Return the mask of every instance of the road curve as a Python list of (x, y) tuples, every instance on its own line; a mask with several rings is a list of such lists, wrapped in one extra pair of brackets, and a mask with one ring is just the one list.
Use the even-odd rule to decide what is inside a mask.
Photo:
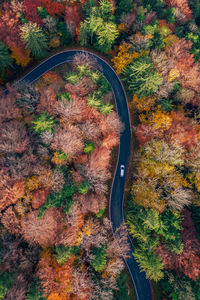
[[(71, 61), (76, 54), (86, 52), (97, 60), (99, 67), (103, 74), (110, 83), (114, 94), (118, 115), (126, 127), (120, 137), (120, 141), (117, 164), (111, 190), (109, 212), (114, 232), (124, 220), (123, 211), (124, 190), (126, 171), (128, 168), (128, 163), (130, 152), (131, 135), (129, 114), (126, 95), (123, 87), (119, 78), (111, 66), (106, 61), (92, 53), (81, 50), (65, 50), (50, 57), (41, 63), (17, 82), (26, 81), (33, 83), (45, 73), (58, 65)], [(132, 255), (133, 247), (130, 237), (129, 236), (130, 252), (130, 258), (124, 260), (130, 274), (132, 282), (136, 292), (137, 300), (152, 300), (152, 295), (149, 280), (146, 279), (145, 273), (140, 271), (139, 267)], [(120, 177), (120, 165), (125, 165), (125, 177)]]

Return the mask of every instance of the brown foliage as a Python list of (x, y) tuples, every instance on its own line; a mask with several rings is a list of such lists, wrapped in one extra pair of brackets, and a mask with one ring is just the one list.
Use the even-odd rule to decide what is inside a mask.
[(23, 197), (25, 192), (24, 189), (25, 189), (24, 180), (19, 180), (14, 183), (14, 184), (1, 187), (0, 204), (0, 211), (4, 210), (5, 208), (11, 204), (15, 204), (18, 200), (19, 199)]
[(59, 288), (59, 282), (56, 282), (56, 271), (53, 267), (53, 263), (55, 263), (55, 258), (53, 261), (50, 255), (50, 253), (43, 253), (38, 264), (38, 268), (37, 275), (39, 278), (40, 279), (43, 290), (43, 293), (46, 298), (50, 293), (51, 293)]
[(12, 178), (16, 180), (18, 179), (22, 179), (25, 177), (33, 175), (34, 173), (38, 168), (41, 163), (37, 160), (37, 158), (33, 153), (33, 149), (30, 147), (28, 147), (24, 153), (20, 156), (16, 156), (15, 154), (9, 154), (4, 162), (5, 168), (6, 166), (9, 170), (9, 173)]
[(12, 207), (9, 207), (4, 213), (2, 219), (1, 217), (1, 222), (6, 229), (12, 234), (19, 235), (21, 232), (21, 226), (19, 218), (18, 220), (15, 213)]
[(7, 153), (14, 152), (18, 153), (22, 153), (26, 150), (29, 143), (30, 142), (28, 137), (27, 134), (26, 130), (19, 121), (11, 121), (8, 123), (6, 123), (2, 125), (0, 135), (0, 152)]
[(97, 214), (98, 213), (100, 209), (104, 209), (106, 207), (106, 203), (107, 201), (103, 193), (97, 194), (90, 192), (85, 195), (75, 194), (73, 198), (74, 198), (75, 202), (79, 204), (80, 205), (80, 209), (83, 214), (90, 212)]
[(105, 192), (106, 188), (104, 184), (107, 180), (111, 178), (111, 174), (109, 170), (110, 164), (110, 160), (111, 150), (106, 148), (107, 147), (99, 147), (101, 148), (96, 148), (89, 156), (87, 164), (84, 167), (85, 174), (92, 185), (96, 192)]
[(55, 87), (56, 87), (55, 83), (53, 83), (48, 86), (46, 86), (41, 90), (40, 91), (41, 96), (40, 94), (39, 102), (37, 106), (37, 112), (42, 113), (45, 109), (50, 115), (55, 114), (55, 105), (58, 103), (55, 91)]
[(99, 127), (96, 123), (91, 121), (92, 120), (86, 120), (82, 125), (81, 123), (81, 128), (80, 126), (82, 133), (83, 131), (84, 138), (87, 140), (91, 140), (95, 142), (96, 142), (100, 139), (101, 131)]
[(89, 93), (93, 92), (96, 88), (96, 86), (92, 80), (88, 77), (86, 77), (84, 76), (78, 84), (74, 85), (67, 83), (65, 86), (66, 91), (81, 97), (87, 96)]
[(56, 130), (51, 147), (54, 150), (60, 150), (62, 151), (71, 158), (81, 153), (83, 150), (84, 145), (82, 136), (80, 131), (79, 128), (72, 125), (70, 125), (65, 129), (60, 127)]
[(22, 221), (22, 232), (24, 239), (33, 245), (35, 244), (39, 244), (43, 246), (48, 246), (54, 244), (54, 242), (58, 232), (60, 224), (62, 220), (62, 216), (60, 212), (54, 207), (47, 209), (44, 213), (41, 219), (38, 218), (38, 213), (37, 209), (36, 211), (29, 212), (26, 216)]
[(83, 64), (84, 65), (88, 66), (89, 68), (96, 69), (98, 68), (98, 63), (96, 59), (97, 58), (95, 58), (90, 54), (82, 52), (83, 53), (79, 53), (74, 56), (73, 61), (72, 63), (75, 68), (78, 66)]
[(145, 124), (139, 124), (135, 133), (136, 136), (141, 146), (148, 142), (153, 138), (160, 135), (158, 130), (156, 130), (149, 125)]
[(104, 136), (107, 136), (109, 133), (120, 134), (120, 132), (122, 132), (124, 128), (124, 126), (121, 122), (116, 112), (112, 111), (114, 112), (112, 112), (104, 117), (102, 117), (102, 119), (99, 125), (102, 132)]
[(49, 189), (42, 189), (38, 190), (33, 193), (32, 204), (33, 209), (37, 209), (45, 203), (46, 198), (49, 193)]
[(128, 253), (130, 249), (130, 247), (128, 241), (128, 235), (127, 228), (125, 224), (121, 224), (114, 233), (114, 238), (112, 239), (108, 242), (107, 253), (110, 257), (118, 256), (119, 257), (127, 258), (129, 257)]
[(3, 90), (0, 90), (0, 125), (3, 121), (13, 119), (17, 119), (21, 118), (21, 114), (20, 109), (16, 107), (15, 103), (16, 97), (16, 89), (8, 86), (9, 94), (7, 95), (4, 94)]
[(87, 120), (88, 116), (89, 108), (88, 108), (85, 100), (80, 98), (77, 97), (79, 96), (73, 95), (70, 100), (69, 102), (58, 102), (56, 106), (56, 110), (59, 114), (62, 119), (63, 122), (67, 122), (69, 121), (74, 122), (78, 122), (79, 123)]
[(108, 149), (112, 149), (113, 147), (118, 145), (120, 141), (120, 139), (119, 135), (115, 134), (111, 134), (113, 133), (110, 134), (105, 138), (104, 139), (102, 142), (102, 146), (107, 148)]

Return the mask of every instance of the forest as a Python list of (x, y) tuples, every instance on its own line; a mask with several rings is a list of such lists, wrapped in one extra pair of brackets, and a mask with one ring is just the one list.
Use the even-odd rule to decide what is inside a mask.
[[(122, 257), (128, 251), (126, 225), (132, 238), (134, 247), (133, 256), (152, 283), (156, 300), (200, 300), (200, 48), (200, 2), (195, 0), (2, 0), (0, 4), (0, 122), (1, 126), (0, 137), (0, 227), (0, 299), (55, 300), (75, 299), (79, 300), (132, 300)], [(104, 57), (113, 67), (123, 83), (127, 94), (133, 133), (132, 150), (126, 187), (125, 204), (126, 223), (119, 230), (120, 234), (113, 236), (107, 210), (114, 159), (123, 125), (118, 118), (110, 85), (96, 68), (97, 63), (86, 55), (78, 55), (71, 64), (48, 72), (32, 86), (28, 83), (12, 85), (25, 72), (47, 57), (64, 49), (86, 49)], [(3, 92), (7, 85), (8, 95)]]

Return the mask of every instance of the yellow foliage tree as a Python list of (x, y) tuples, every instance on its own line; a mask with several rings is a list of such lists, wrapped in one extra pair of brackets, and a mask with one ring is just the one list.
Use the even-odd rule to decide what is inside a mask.
[(135, 59), (137, 58), (144, 55), (148, 55), (149, 52), (146, 50), (142, 50), (139, 52), (130, 52), (129, 50), (131, 47), (131, 45), (127, 43), (123, 43), (123, 44), (119, 46), (119, 51), (118, 53), (112, 60), (113, 63), (117, 73), (120, 74), (124, 68), (128, 66), (135, 57)]
[(131, 109), (136, 108), (139, 112), (143, 112), (144, 111), (148, 112), (154, 104), (155, 102), (155, 98), (153, 97), (147, 97), (139, 98), (137, 94), (135, 94), (132, 99), (132, 100), (129, 104), (129, 108)]
[(169, 129), (172, 123), (173, 119), (172, 115), (170, 113), (164, 112), (159, 109), (156, 112), (152, 113), (151, 117), (149, 118), (149, 122), (152, 126), (153, 128), (158, 129), (161, 131), (164, 131)]
[(160, 213), (163, 212), (166, 206), (166, 204), (164, 200), (161, 196), (161, 192), (159, 190), (155, 190), (155, 188), (152, 182), (148, 183), (143, 180), (139, 180), (133, 184), (132, 189), (132, 193), (134, 201), (139, 205), (140, 205), (146, 208), (152, 208), (158, 210)]

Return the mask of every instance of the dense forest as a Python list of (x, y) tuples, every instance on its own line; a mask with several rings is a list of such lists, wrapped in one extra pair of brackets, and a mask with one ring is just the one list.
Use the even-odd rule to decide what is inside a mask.
[[(97, 69), (97, 63), (86, 55), (78, 55), (70, 66), (50, 71), (34, 84), (8, 85), (28, 68), (50, 55), (63, 49), (83, 48), (91, 50), (105, 57), (115, 69), (124, 84), (127, 93), (134, 137), (126, 193), (126, 221), (134, 246), (133, 254), (140, 267), (154, 284), (155, 299), (190, 300), (200, 300), (200, 98), (200, 2), (195, 0), (2, 0), (0, 6), (0, 82), (2, 86), (0, 106), (0, 182), (1, 232), (0, 299), (74, 299), (125, 300), (129, 298), (121, 253), (127, 254), (126, 227), (119, 228), (120, 234), (113, 236), (107, 213), (113, 151), (118, 144), (123, 125), (117, 117), (110, 85)], [(3, 94), (3, 88), (7, 83), (9, 95)]]

